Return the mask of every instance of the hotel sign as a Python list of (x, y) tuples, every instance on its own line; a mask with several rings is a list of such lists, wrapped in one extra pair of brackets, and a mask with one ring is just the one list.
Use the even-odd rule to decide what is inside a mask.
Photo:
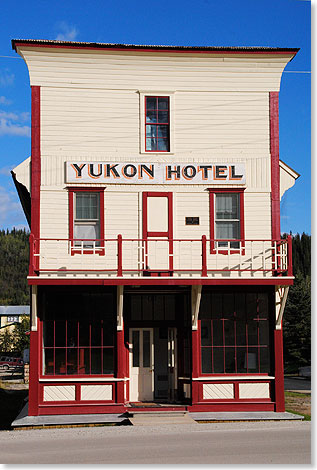
[(66, 183), (96, 183), (135, 184), (241, 184), (245, 184), (245, 165), (228, 163), (223, 164), (203, 163), (199, 164), (193, 163), (139, 163), (135, 162), (131, 163), (99, 162), (66, 162)]

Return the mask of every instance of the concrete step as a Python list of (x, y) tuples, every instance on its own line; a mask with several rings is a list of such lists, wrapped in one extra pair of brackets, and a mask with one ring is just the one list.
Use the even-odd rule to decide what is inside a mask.
[(143, 426), (168, 425), (173, 424), (197, 424), (196, 421), (191, 418), (186, 411), (164, 411), (146, 412), (140, 411), (142, 412), (134, 412), (130, 414), (128, 418), (132, 425)]

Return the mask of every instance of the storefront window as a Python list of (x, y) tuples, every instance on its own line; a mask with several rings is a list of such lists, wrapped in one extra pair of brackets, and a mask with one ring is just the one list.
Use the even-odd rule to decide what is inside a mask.
[(267, 293), (244, 292), (226, 293), (212, 293), (204, 292), (202, 298), (200, 313), (201, 343), (201, 363), (202, 373), (218, 374), (227, 373), (270, 373), (270, 364), (269, 304), (269, 297)]
[(60, 292), (50, 293), (45, 293), (45, 301), (43, 325), (43, 368), (44, 375), (101, 375), (114, 373), (114, 350), (115, 316), (113, 308), (113, 296), (109, 294), (85, 293), (68, 294)]

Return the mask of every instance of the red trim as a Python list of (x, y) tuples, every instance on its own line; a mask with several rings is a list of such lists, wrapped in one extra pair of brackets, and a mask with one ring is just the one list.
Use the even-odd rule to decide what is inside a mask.
[[(245, 245), (245, 224), (244, 217), (245, 219), (244, 210), (244, 192), (246, 188), (208, 188), (209, 194), (210, 220), (210, 253), (215, 255), (216, 251), (214, 246), (215, 234), (215, 214), (214, 207), (215, 199), (214, 194), (229, 193), (240, 193), (239, 203), (240, 209), (240, 239), (243, 248)], [(221, 254), (228, 254), (228, 250), (220, 250), (216, 253)], [(239, 253), (239, 250), (233, 250), (230, 250), (230, 254)], [(244, 249), (242, 253), (244, 255)]]
[(280, 179), (279, 156), (279, 92), (270, 92), (269, 97), (270, 123), (270, 141), (271, 163), (271, 199), (272, 221), (272, 239), (276, 240), (280, 239)]
[(198, 279), (190, 278), (192, 279), (184, 279), (180, 278), (176, 279), (163, 277), (165, 278), (150, 279), (145, 277), (146, 278), (128, 278), (120, 279), (116, 278), (108, 279), (101, 279), (97, 278), (93, 279), (64, 279), (40, 278), (28, 279), (28, 284), (31, 285), (286, 285), (293, 285), (293, 279), (287, 279), (283, 277), (252, 279), (228, 279), (218, 278), (208, 279), (204, 278)]
[[(169, 255), (172, 255), (173, 253), (173, 192), (142, 192), (142, 237), (145, 242), (146, 253), (147, 251), (147, 242), (148, 238), (152, 237), (157, 238), (167, 238), (169, 241)], [(148, 204), (147, 202), (150, 197), (168, 197), (168, 232), (152, 232), (148, 231)], [(171, 272), (173, 271), (173, 257), (169, 256), (169, 261), (168, 271)], [(146, 259), (147, 260), (147, 255), (145, 255)], [(147, 262), (145, 263), (147, 267)], [(157, 272), (157, 270), (154, 271)]]
[(270, 402), (260, 402), (255, 403), (249, 402), (248, 403), (239, 401), (241, 402), (229, 403), (204, 403), (194, 404), (188, 407), (189, 412), (224, 412), (228, 411), (240, 412), (244, 411), (248, 412), (255, 411), (274, 411), (274, 403)]
[(292, 257), (292, 235), (288, 235), (287, 239), (288, 243), (287, 262), (288, 260), (288, 270), (287, 275), (289, 276), (293, 276), (293, 272)]
[(126, 45), (125, 47), (122, 45), (107, 45), (103, 46), (102, 44), (92, 45), (81, 44), (76, 43), (73, 45), (72, 43), (60, 44), (51, 44), (43, 43), (40, 41), (36, 41), (36, 43), (26, 42), (22, 40), (18, 41), (12, 40), (12, 45), (16, 51), (16, 47), (36, 47), (41, 48), (45, 47), (54, 48), (60, 48), (81, 49), (94, 50), (98, 49), (116, 51), (133, 51), (160, 52), (164, 51), (180, 53), (227, 54), (271, 54), (269, 55), (281, 54), (285, 55), (292, 54), (296, 55), (299, 50), (298, 48), (294, 49), (288, 48), (276, 50), (266, 49), (255, 50), (249, 49), (230, 49), (222, 48), (218, 50), (216, 49), (203, 49), (187, 48), (189, 49), (165, 46), (158, 46), (152, 47), (148, 46)]
[[(31, 114), (32, 118), (31, 129), (31, 208), (32, 206), (31, 215), (31, 231), (36, 239), (40, 237), (40, 196), (41, 174), (41, 153), (40, 140), (41, 136), (40, 121), (40, 102), (41, 98), (39, 86), (31, 86)], [(35, 257), (34, 263), (35, 269), (39, 269), (39, 257)]]
[(40, 346), (40, 342), (37, 337), (39, 336), (37, 331), (30, 331), (30, 360), (29, 383), (29, 395), (28, 416), (38, 416), (39, 390), (39, 381), (38, 383), (39, 375), (39, 364), (41, 355), (39, 350)]
[[(90, 193), (98, 192), (100, 195), (99, 203), (100, 213), (100, 248), (104, 248), (99, 250), (98, 251), (99, 255), (105, 255), (104, 244), (104, 234), (105, 220), (104, 193), (105, 187), (99, 188), (88, 188), (68, 187), (69, 213), (69, 238), (72, 242), (74, 239), (74, 193), (81, 192), (92, 192)], [(82, 250), (72, 249), (72, 255), (77, 254), (92, 254), (94, 250)]]
[(275, 360), (275, 411), (278, 412), (285, 412), (284, 384), (284, 379), (283, 356), (283, 336), (282, 329), (274, 331)]
[(83, 404), (76, 403), (59, 405), (60, 404), (43, 404), (39, 406), (38, 415), (42, 416), (49, 415), (69, 415), (88, 414), (113, 413), (117, 414), (122, 413), (127, 410), (124, 406), (119, 404), (117, 405), (113, 403), (109, 404), (105, 403), (105, 402), (89, 404), (89, 406), (86, 402)]

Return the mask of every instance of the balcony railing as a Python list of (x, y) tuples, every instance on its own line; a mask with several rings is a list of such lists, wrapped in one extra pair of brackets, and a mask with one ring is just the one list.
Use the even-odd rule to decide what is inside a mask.
[(162, 238), (132, 239), (124, 238), (120, 235), (114, 239), (92, 240), (37, 238), (30, 234), (30, 276), (64, 275), (77, 276), (81, 274), (86, 276), (117, 277), (169, 276), (183, 278), (240, 277), (244, 278), (259, 277), (292, 276), (292, 242), (290, 236), (283, 240), (211, 240), (204, 236), (200, 239), (167, 239)]

